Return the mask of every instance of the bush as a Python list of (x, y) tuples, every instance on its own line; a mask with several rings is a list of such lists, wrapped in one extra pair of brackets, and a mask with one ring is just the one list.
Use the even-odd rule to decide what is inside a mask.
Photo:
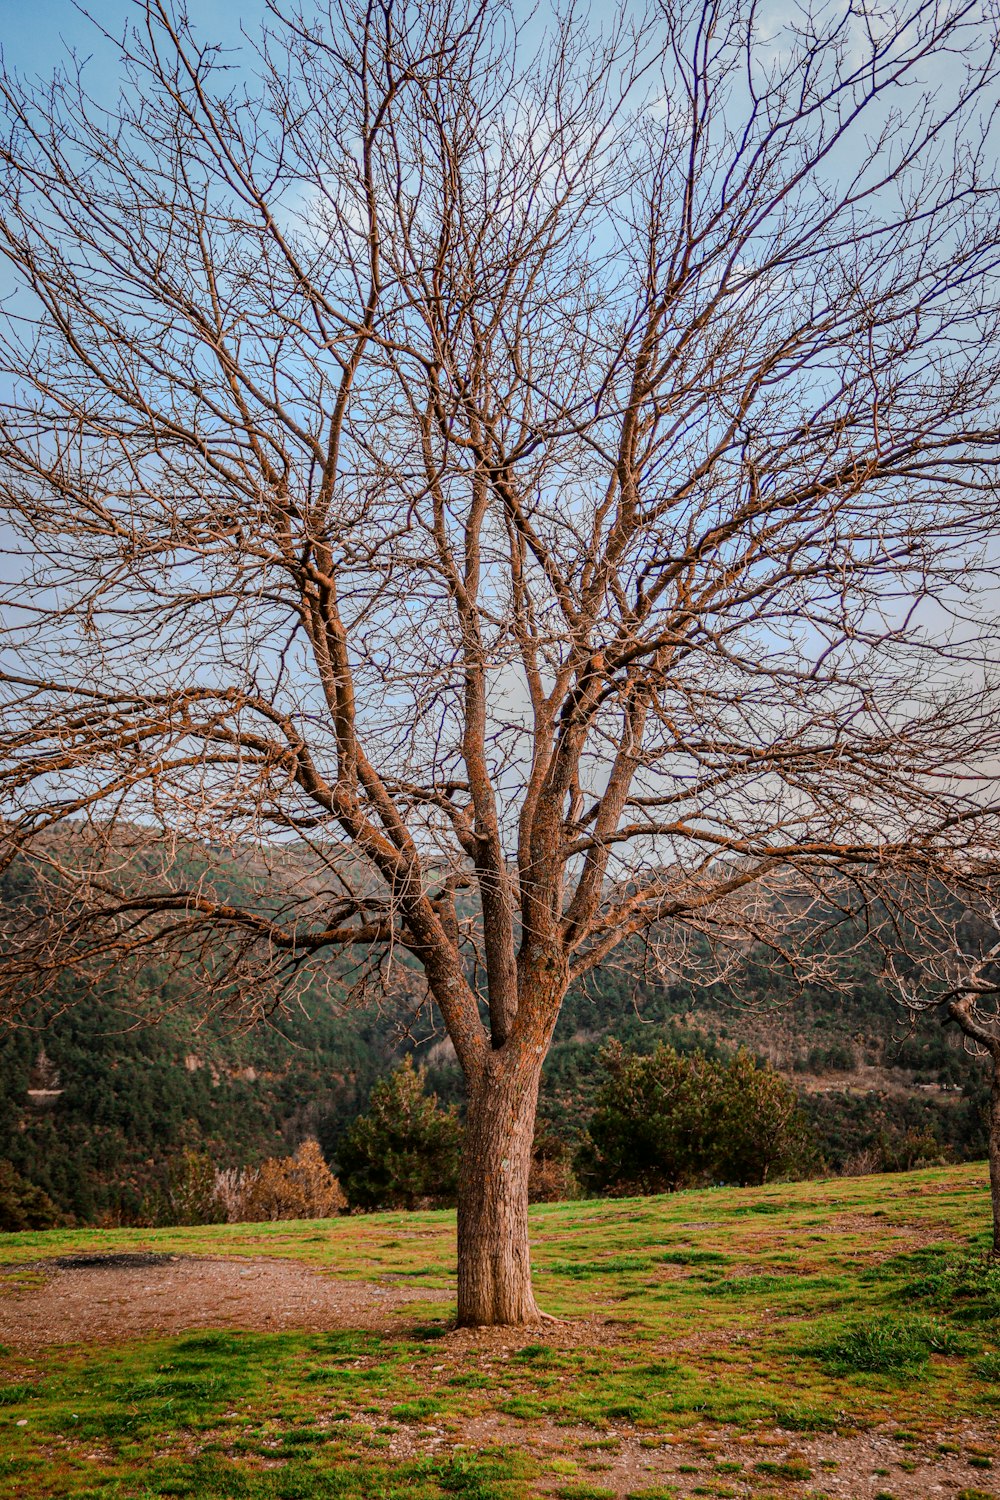
[(448, 1206), (454, 1203), (457, 1190), (461, 1127), (456, 1110), (439, 1106), (436, 1096), (425, 1093), (425, 1072), (408, 1058), (391, 1075), (378, 1081), (372, 1090), (368, 1110), (354, 1121), (338, 1147), (339, 1174), (351, 1206), (371, 1210)]
[(944, 1149), (929, 1129), (911, 1128), (904, 1133), (891, 1134), (884, 1131), (880, 1134), (878, 1145), (882, 1158), (882, 1170), (889, 1172), (913, 1171), (924, 1167), (944, 1164), (951, 1159), (951, 1153)]
[(0, 1159), (0, 1232), (49, 1229), (61, 1223), (61, 1217), (56, 1206), (46, 1193), (23, 1178), (9, 1161)]
[(741, 1048), (727, 1065), (716, 1065), (717, 1082), (714, 1150), (709, 1167), (713, 1179), (741, 1185), (760, 1184), (777, 1175), (792, 1175), (805, 1171), (812, 1154), (812, 1139), (796, 1093), (779, 1073)]
[(701, 1052), (685, 1057), (661, 1043), (650, 1056), (640, 1057), (626, 1053), (620, 1043), (612, 1041), (602, 1051), (599, 1059), (610, 1075), (597, 1092), (595, 1110), (577, 1158), (577, 1169), (584, 1183), (596, 1189), (627, 1193), (653, 1193), (678, 1189), (704, 1177), (710, 1168), (714, 1130), (711, 1105), (715, 1067)]
[(540, 1119), (536, 1123), (528, 1188), (529, 1202), (555, 1202), (571, 1200), (580, 1197), (580, 1186), (573, 1170), (571, 1148), (556, 1132), (548, 1121)]
[(330, 1218), (347, 1207), (347, 1200), (336, 1177), (331, 1173), (316, 1139), (311, 1137), (302, 1142), (292, 1157), (267, 1159), (256, 1171), (241, 1174), (245, 1180), (235, 1206), (239, 1219), (252, 1222)]
[(216, 1196), (216, 1167), (211, 1155), (188, 1148), (169, 1161), (163, 1185), (148, 1196), (143, 1207), (142, 1217), (154, 1225), (167, 1226), (201, 1225), (222, 1222), (226, 1216)]
[(775, 1071), (742, 1049), (726, 1064), (697, 1052), (687, 1057), (660, 1043), (649, 1056), (630, 1055), (615, 1041), (603, 1048), (600, 1059), (609, 1074), (597, 1093), (595, 1111), (577, 1157), (577, 1169), (586, 1186), (617, 1193), (655, 1193), (714, 1180), (743, 1185), (761, 1183), (777, 1175), (794, 1175), (807, 1169), (812, 1153), (811, 1139), (794, 1090)]
[(209, 1155), (186, 1149), (169, 1164), (164, 1187), (147, 1200), (143, 1214), (149, 1223), (166, 1226), (269, 1221), (331, 1217), (346, 1207), (346, 1199), (326, 1163), (316, 1139), (308, 1137), (290, 1158), (269, 1158), (258, 1167), (219, 1170)]

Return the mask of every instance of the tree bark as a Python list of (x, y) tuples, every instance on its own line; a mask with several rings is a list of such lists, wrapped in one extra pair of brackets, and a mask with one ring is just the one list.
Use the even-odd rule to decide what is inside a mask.
[(491, 1053), (482, 1075), (470, 1095), (458, 1199), (458, 1326), (533, 1325), (542, 1321), (532, 1290), (528, 1232), (528, 1185), (542, 1054), (509, 1045)]
[(993, 1255), (1000, 1255), (1000, 1052), (992, 1051), (992, 1064), (991, 1093), (989, 1116), (988, 1145), (988, 1154), (991, 1190), (993, 1223)]
[(972, 1039), (991, 1060), (991, 1091), (988, 1127), (988, 1154), (993, 1224), (992, 1252), (994, 1256), (1000, 1255), (1000, 1039), (992, 1034), (975, 1014), (975, 992), (970, 992), (953, 999), (948, 1005), (948, 1019), (957, 1022), (966, 1036)]

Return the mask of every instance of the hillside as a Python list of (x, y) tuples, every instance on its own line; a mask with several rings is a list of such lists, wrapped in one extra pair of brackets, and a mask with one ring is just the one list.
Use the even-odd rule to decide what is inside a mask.
[[(209, 1152), (219, 1166), (240, 1166), (290, 1149), (313, 1132), (333, 1162), (342, 1133), (366, 1102), (372, 1083), (410, 1050), (427, 1065), (430, 1084), (445, 1100), (463, 1103), (462, 1081), (436, 1016), (415, 1012), (412, 995), (359, 1006), (348, 1001), (348, 980), (334, 970), (307, 989), (300, 1002), (248, 1029), (218, 1013), (205, 1018), (177, 976), (151, 966), (136, 978), (107, 974), (92, 994), (68, 976), (44, 1000), (32, 1002), (0, 1037), (0, 1155), (80, 1222), (134, 1220), (161, 1182), (171, 1159), (186, 1148)], [(640, 1052), (664, 1038), (682, 1050), (730, 1051), (742, 1043), (786, 1073), (799, 1090), (830, 1170), (904, 1167), (943, 1156), (966, 1160), (985, 1153), (982, 1112), (987, 1092), (982, 1065), (964, 1054), (958, 1036), (929, 1020), (908, 1036), (897, 1005), (874, 975), (859, 969), (847, 994), (813, 988), (800, 993), (771, 968), (749, 965), (736, 989), (659, 984), (617, 967), (602, 971), (568, 996), (545, 1070), (540, 1113), (571, 1144), (586, 1120), (599, 1073), (600, 1046), (613, 1035)], [(244, 893), (256, 874), (249, 859), (221, 866), (232, 894)], [(15, 899), (10, 871), (0, 882), (0, 906)], [(196, 850), (187, 856), (198, 874)]]
[(770, 970), (750, 967), (737, 986), (690, 989), (680, 985), (661, 987), (614, 973), (598, 974), (587, 991), (571, 994), (559, 1022), (546, 1071), (545, 1108), (557, 1119), (571, 1123), (592, 1091), (600, 1045), (612, 1033), (636, 1051), (650, 1051), (661, 1036), (681, 1050), (731, 1051), (742, 1044), (785, 1074), (799, 1091), (829, 1168), (868, 1171), (884, 1166), (904, 1168), (942, 1151), (967, 1160), (985, 1155), (984, 1112), (989, 1090), (983, 1062), (967, 1054), (957, 1031), (928, 1016), (911, 1032), (895, 999), (874, 973), (860, 971), (846, 992), (807, 986), (802, 992)]

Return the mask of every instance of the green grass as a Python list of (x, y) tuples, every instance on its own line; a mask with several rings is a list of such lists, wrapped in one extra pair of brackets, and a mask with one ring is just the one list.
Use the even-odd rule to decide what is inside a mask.
[[(802, 1352), (815, 1355), (826, 1370), (837, 1375), (868, 1374), (892, 1376), (910, 1376), (926, 1366), (932, 1354), (978, 1353), (978, 1347), (960, 1332), (942, 1322), (908, 1316), (874, 1315), (853, 1322), (832, 1331), (825, 1338)], [(972, 1368), (980, 1373), (978, 1361)]]
[[(1000, 1409), (1000, 1272), (984, 1252), (990, 1212), (983, 1167), (971, 1166), (897, 1176), (541, 1206), (532, 1211), (533, 1256), (541, 1305), (578, 1324), (511, 1340), (452, 1343), (449, 1304), (427, 1300), (402, 1308), (391, 1335), (360, 1330), (317, 1334), (222, 1332), (135, 1341), (116, 1349), (79, 1348), (0, 1358), (0, 1500), (151, 1500), (162, 1495), (207, 1500), (388, 1500), (405, 1495), (420, 1500), (514, 1500), (545, 1494), (573, 1497), (806, 1496), (823, 1493), (822, 1435), (897, 1432), (900, 1463), (961, 1464), (969, 1494), (984, 1483), (991, 1454), (945, 1439), (968, 1422), (989, 1428)], [(289, 1256), (339, 1277), (379, 1279), (412, 1289), (454, 1286), (454, 1216), (424, 1213), (355, 1217), (328, 1222), (146, 1231), (80, 1231), (4, 1236), (0, 1248), (0, 1296), (20, 1294), (51, 1256), (126, 1250), (196, 1254)], [(754, 1445), (776, 1429), (819, 1445), (812, 1458)], [(614, 1478), (616, 1463), (630, 1444), (649, 1478)], [(698, 1447), (721, 1433), (748, 1446), (726, 1456)]]

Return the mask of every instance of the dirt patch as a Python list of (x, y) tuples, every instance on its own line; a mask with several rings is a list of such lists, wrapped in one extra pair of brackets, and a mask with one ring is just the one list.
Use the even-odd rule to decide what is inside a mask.
[[(954, 1241), (955, 1233), (946, 1226), (931, 1225), (921, 1221), (906, 1221), (887, 1218), (878, 1214), (848, 1213), (830, 1217), (827, 1233), (831, 1236), (839, 1234), (855, 1234), (863, 1237), (863, 1244), (855, 1254), (863, 1250), (867, 1259), (876, 1264), (897, 1254), (923, 1248), (944, 1241)], [(878, 1248), (872, 1246), (879, 1241)]]
[(339, 1279), (289, 1260), (236, 1259), (143, 1255), (63, 1257), (0, 1274), (0, 1342), (26, 1352), (63, 1344), (113, 1344), (152, 1334), (170, 1335), (200, 1329), (234, 1329), (266, 1332), (358, 1328), (381, 1332), (400, 1330), (400, 1314), (413, 1302), (449, 1301), (451, 1293)]
[(497, 1357), (503, 1360), (527, 1347), (543, 1345), (548, 1350), (575, 1350), (579, 1348), (601, 1348), (622, 1343), (630, 1329), (623, 1319), (596, 1317), (574, 1317), (565, 1321), (549, 1321), (535, 1326), (513, 1327), (453, 1328), (441, 1340), (442, 1357), (453, 1360), (459, 1368), (480, 1357), (480, 1362)]
[[(25, 1353), (64, 1344), (113, 1344), (155, 1334), (171, 1335), (201, 1329), (232, 1329), (264, 1332), (351, 1329), (398, 1333), (407, 1331), (406, 1313), (414, 1303), (453, 1302), (453, 1292), (400, 1285), (386, 1278), (377, 1283), (341, 1279), (288, 1259), (216, 1258), (146, 1253), (62, 1257), (28, 1264), (0, 1266), (0, 1342)], [(539, 1341), (552, 1348), (602, 1347), (622, 1341), (632, 1320), (601, 1317), (577, 1317), (533, 1327), (450, 1329), (440, 1341), (444, 1357), (460, 1361), (467, 1356), (504, 1357)]]

